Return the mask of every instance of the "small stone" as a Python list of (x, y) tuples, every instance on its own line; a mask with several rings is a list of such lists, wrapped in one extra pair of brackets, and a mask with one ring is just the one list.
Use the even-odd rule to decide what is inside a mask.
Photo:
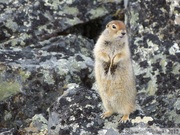
[(134, 124), (137, 123), (142, 123), (140, 122), (147, 123), (150, 121), (153, 121), (153, 118), (151, 117), (146, 116), (142, 118), (138, 116), (138, 118), (137, 116), (134, 120), (133, 118), (131, 122)]
[(111, 128), (109, 129), (108, 129), (105, 135), (119, 135), (118, 131), (114, 130), (116, 129)]
[(176, 108), (176, 113), (179, 114), (180, 114), (180, 99), (177, 99), (177, 100), (174, 105), (175, 110)]

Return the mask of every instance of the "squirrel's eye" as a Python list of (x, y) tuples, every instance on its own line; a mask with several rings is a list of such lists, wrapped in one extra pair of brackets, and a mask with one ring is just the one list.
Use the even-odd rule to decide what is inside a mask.
[(113, 29), (116, 29), (116, 25), (114, 23), (112, 26)]

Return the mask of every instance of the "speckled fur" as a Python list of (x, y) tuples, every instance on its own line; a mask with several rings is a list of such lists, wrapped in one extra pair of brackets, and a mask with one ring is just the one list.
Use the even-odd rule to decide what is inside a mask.
[[(123, 116), (122, 121), (126, 121), (129, 117), (129, 114), (133, 112), (135, 109), (135, 101), (136, 93), (135, 80), (133, 71), (132, 66), (130, 52), (128, 42), (128, 37), (127, 35), (125, 26), (123, 22), (119, 21), (112, 21), (107, 24), (106, 28), (102, 33), (97, 41), (97, 42), (94, 49), (95, 63), (95, 77), (97, 82), (99, 93), (106, 111), (103, 115), (104, 118), (109, 116), (114, 113), (118, 113), (123, 114)], [(121, 34), (125, 32), (125, 35)], [(104, 44), (106, 43), (112, 43), (110, 44)], [(112, 28), (115, 27), (117, 28)]]

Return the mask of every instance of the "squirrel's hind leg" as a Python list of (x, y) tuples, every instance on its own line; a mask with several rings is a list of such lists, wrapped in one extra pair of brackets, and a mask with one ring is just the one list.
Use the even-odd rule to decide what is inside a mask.
[(124, 123), (126, 123), (129, 119), (129, 114), (127, 115), (123, 115), (123, 116), (119, 121), (119, 122)]
[(105, 112), (101, 115), (101, 119), (102, 117), (103, 119), (107, 117), (109, 117), (114, 113), (110, 111), (107, 111)]

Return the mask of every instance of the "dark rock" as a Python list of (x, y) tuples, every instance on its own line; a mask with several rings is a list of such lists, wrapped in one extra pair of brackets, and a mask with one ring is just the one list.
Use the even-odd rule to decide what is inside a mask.
[(33, 44), (38, 47), (39, 43), (39, 40), (45, 40), (55, 36), (59, 35), (69, 34), (68, 31), (66, 33), (65, 31), (74, 26), (79, 24), (86, 23), (91, 20), (93, 20), (107, 15), (114, 11), (115, 12), (118, 7), (114, 2), (106, 3), (97, 0), (95, 1), (88, 1), (84, 0), (76, 1), (54, 1), (36, 0), (32, 2), (26, 1), (16, 0), (16, 2), (11, 2), (9, 1), (0, 3), (1, 9), (0, 13), (1, 13), (0, 21), (1, 35), (1, 41), (3, 41), (4, 47), (19, 46), (27, 46)]
[[(64, 50), (68, 48), (69, 54), (65, 51), (59, 50), (60, 51), (53, 50), (49, 51), (51, 41), (40, 42), (43, 47), (41, 49), (34, 47), (26, 47), (20, 50), (15, 48), (1, 51), (0, 53), (2, 54), (1, 61), (3, 61), (2, 67), (2, 71), (0, 75), (1, 84), (1, 93), (3, 100), (9, 96), (13, 96), (12, 97), (2, 102), (2, 108), (5, 106), (9, 106), (12, 108), (5, 108), (1, 110), (1, 121), (0, 125), (5, 125), (5, 127), (14, 127), (14, 126), (18, 128), (22, 126), (17, 123), (13, 124), (12, 119), (19, 120), (24, 120), (33, 117), (36, 113), (44, 113), (47, 119), (47, 114), (46, 110), (56, 99), (56, 98), (62, 94), (64, 89), (66, 89), (66, 85), (70, 83), (78, 83), (87, 87), (91, 87), (93, 78), (91, 77), (93, 62), (91, 58), (92, 54), (89, 50), (92, 50), (92, 41), (81, 37), (81, 36), (69, 35), (64, 37), (62, 36), (54, 38), (58, 40), (53, 40), (52, 44), (56, 45), (61, 46), (61, 42), (66, 38), (66, 41), (62, 47)], [(82, 57), (82, 60), (75, 59), (76, 56)], [(24, 126), (29, 123), (24, 121), (23, 124)], [(14, 95), (20, 92), (20, 94)], [(6, 117), (6, 119), (3, 118)]]
[[(179, 80), (179, 59), (178, 57), (180, 53), (179, 48), (179, 42), (178, 38), (180, 34), (176, 30), (180, 28), (180, 25), (175, 22), (176, 21), (174, 16), (180, 14), (174, 11), (177, 6), (174, 2), (165, 0), (159, 1), (148, 1), (142, 0), (139, 2), (130, 3), (130, 7), (129, 9), (132, 14), (126, 13), (129, 17), (129, 27), (135, 29), (130, 29), (132, 51), (132, 55), (134, 62), (134, 68), (135, 72), (138, 91), (138, 99), (143, 111), (147, 115), (153, 116), (154, 121), (155, 120), (160, 118), (161, 122), (153, 121), (154, 124), (161, 124), (162, 127), (172, 127), (172, 125), (177, 128), (179, 124), (178, 124), (177, 120), (173, 124), (172, 119), (180, 119), (179, 118), (176, 113), (176, 109), (173, 107), (178, 97), (178, 92), (180, 87), (178, 82)], [(154, 9), (153, 7), (160, 7)], [(168, 34), (170, 31), (171, 35)], [(146, 94), (141, 95), (145, 92)], [(167, 21), (162, 21), (162, 19)], [(159, 9), (163, 8), (163, 10)]]
[(0, 134), (3, 135), (12, 135), (16, 134), (16, 133), (14, 128), (10, 129), (7, 129), (4, 128), (0, 129)]
[(150, 96), (146, 98), (145, 98), (143, 102), (140, 104), (144, 105), (148, 105), (146, 104), (151, 103), (154, 98), (154, 96)]
[[(70, 89), (63, 94), (57, 101), (53, 106), (53, 107), (50, 111), (48, 126), (49, 128), (48, 127), (49, 134), (67, 133), (68, 134), (79, 134), (86, 133), (97, 134), (99, 129), (103, 128), (103, 124), (100, 120), (100, 119), (98, 115), (103, 111), (98, 107), (99, 105), (100, 99), (96, 92), (94, 90), (90, 90), (85, 88), (79, 88), (75, 89)], [(73, 91), (74, 95), (70, 93)]]
[[(83, 0), (75, 1), (66, 1), (40, 0), (38, 1), (17, 0), (13, 1), (1, 1), (0, 4), (0, 91), (0, 133), (21, 134), (37, 133), (46, 134), (47, 130), (40, 132), (41, 126), (41, 122), (33, 117), (40, 113), (46, 120), (49, 116), (48, 128), (53, 132), (60, 134), (119, 134), (151, 134), (161, 132), (166, 128), (180, 128), (179, 105), (179, 91), (180, 87), (179, 78), (180, 67), (179, 62), (180, 53), (179, 46), (180, 42), (179, 7), (179, 1), (161, 0), (154, 0), (150, 1), (146, 0), (134, 1), (129, 1), (128, 8), (122, 11), (122, 1), (102, 1), (98, 0), (92, 1)], [(138, 91), (137, 97), (137, 101), (140, 105), (139, 110), (130, 115), (131, 121), (124, 124), (118, 123), (119, 115), (114, 115), (104, 120), (99, 117), (100, 113), (102, 112), (100, 99), (96, 91), (90, 90), (94, 85), (93, 60), (92, 50), (96, 39), (109, 20), (124, 18), (127, 25), (132, 56)], [(47, 110), (61, 93), (65, 93), (53, 105), (50, 109), (50, 115), (48, 116)], [(82, 89), (79, 85), (84, 86)]]
[(119, 133), (113, 129), (111, 128), (109, 129), (108, 129), (105, 135), (119, 135)]

